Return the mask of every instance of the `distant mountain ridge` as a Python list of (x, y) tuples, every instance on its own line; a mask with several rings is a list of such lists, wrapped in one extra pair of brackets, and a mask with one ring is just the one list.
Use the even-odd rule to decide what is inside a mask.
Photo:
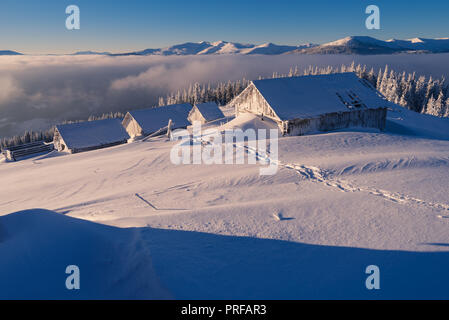
[(140, 51), (115, 54), (110, 54), (113, 56), (144, 55), (161, 55), (165, 56), (176, 55), (209, 55), (232, 54), (239, 54), (248, 55), (253, 54), (276, 55), (281, 54), (300, 49), (310, 48), (317, 45), (309, 44), (294, 46), (278, 45), (271, 43), (267, 43), (260, 45), (235, 43), (223, 41), (211, 42), (202, 41), (197, 43), (189, 42), (164, 48), (152, 49), (147, 49)]
[(212, 42), (212, 43), (204, 41), (197, 43), (190, 42), (165, 48), (153, 49), (149, 49), (133, 52), (116, 54), (112, 54), (113, 56), (134, 55), (212, 55), (229, 54), (248, 55), (255, 54), (268, 55), (291, 54), (295, 53), (300, 54), (357, 54), (362, 55), (385, 54), (408, 53), (440, 53), (449, 52), (449, 38), (430, 39), (422, 38), (416, 38), (405, 40), (401, 40), (393, 39), (385, 41), (366, 36), (352, 36), (320, 45), (314, 44), (307, 44), (295, 46), (279, 45), (271, 43), (267, 43), (260, 45), (248, 44), (244, 44), (222, 41)]
[[(350, 36), (332, 42), (321, 44), (321, 45), (310, 43), (298, 45), (280, 45), (272, 43), (267, 43), (258, 45), (252, 44), (246, 44), (223, 41), (209, 42), (205, 41), (197, 42), (188, 42), (163, 48), (151, 48), (138, 51), (134, 51), (121, 53), (116, 53), (89, 51), (80, 51), (70, 55), (94, 55), (117, 56), (149, 56), (153, 55), (164, 56), (210, 55), (252, 55), (256, 54), (263, 55), (302, 54), (346, 54), (367, 55), (386, 54), (409, 53), (445, 53), (449, 52), (449, 38), (440, 38), (434, 39), (420, 38), (416, 38), (404, 40), (392, 39), (386, 41), (367, 36)], [(5, 50), (0, 52), (0, 55), (23, 55), (14, 51)]]
[(352, 36), (310, 48), (298, 49), (289, 53), (312, 54), (384, 54), (407, 53), (440, 53), (449, 52), (449, 38), (432, 39), (418, 38), (403, 40), (392, 39), (385, 41), (365, 36)]

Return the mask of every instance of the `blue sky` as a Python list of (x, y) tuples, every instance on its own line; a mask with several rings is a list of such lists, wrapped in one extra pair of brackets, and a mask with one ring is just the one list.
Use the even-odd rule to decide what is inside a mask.
[[(355, 0), (350, 1), (250, 0), (211, 0), (207, 1), (189, 0), (129, 0), (125, 1), (111, 0), (26, 0), (0, 0), (0, 50), (10, 49), (26, 53), (68, 53), (81, 50), (110, 51), (114, 52), (161, 47), (184, 42), (212, 41), (221, 40), (248, 43), (274, 42), (280, 44), (297, 44), (309, 42), (321, 43), (338, 39), (350, 35), (367, 35), (382, 39), (422, 37), (449, 37), (449, 0), (409, 1), (399, 0), (377, 1), (367, 1)], [(81, 12), (81, 30), (68, 31), (65, 27), (65, 8), (72, 4), (79, 5)], [(381, 30), (366, 30), (365, 25), (365, 7), (371, 4), (379, 5), (381, 12)]]

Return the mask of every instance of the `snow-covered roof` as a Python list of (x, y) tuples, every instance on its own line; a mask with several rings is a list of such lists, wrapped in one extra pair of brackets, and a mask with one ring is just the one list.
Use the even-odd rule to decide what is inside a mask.
[(364, 108), (377, 108), (386, 106), (386, 102), (374, 88), (364, 80), (360, 79), (353, 73), (339, 73), (335, 74), (307, 76), (257, 80), (252, 82), (281, 120), (285, 120), (301, 118), (308, 118), (324, 114), (336, 112), (343, 112), (351, 109)]
[(205, 102), (207, 103), (203, 103), (197, 104), (195, 105), (206, 121), (210, 121), (218, 119), (223, 118), (225, 117), (223, 113), (215, 102)]
[(186, 127), (191, 124), (187, 119), (190, 111), (193, 106), (187, 103), (185, 104), (177, 104), (147, 109), (143, 109), (131, 111), (129, 113), (138, 123), (146, 135), (147, 134), (152, 133), (158, 130), (167, 126), (170, 118), (173, 124), (172, 129)]
[(68, 149), (78, 149), (99, 146), (118, 142), (128, 140), (129, 136), (121, 123), (120, 119), (106, 119), (104, 120), (89, 121), (69, 124), (57, 125), (56, 127), (59, 133), (66, 144)]

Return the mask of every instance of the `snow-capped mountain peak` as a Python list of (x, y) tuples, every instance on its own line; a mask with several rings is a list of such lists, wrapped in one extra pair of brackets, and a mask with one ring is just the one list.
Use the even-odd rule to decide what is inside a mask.
[(424, 42), (423, 39), (419, 38), (414, 38), (409, 40), (413, 43), (423, 43)]
[(211, 43), (212, 46), (220, 46), (224, 45), (228, 43), (227, 41), (219, 40), (221, 41), (216, 41)]

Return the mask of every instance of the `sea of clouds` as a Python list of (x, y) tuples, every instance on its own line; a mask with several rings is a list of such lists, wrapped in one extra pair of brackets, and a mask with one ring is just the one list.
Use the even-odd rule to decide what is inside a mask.
[(115, 57), (90, 55), (86, 56), (0, 56), (0, 138), (20, 134), (27, 130), (42, 130), (64, 120), (85, 120), (91, 115), (149, 107), (156, 105), (159, 97), (180, 89), (184, 89), (194, 82), (214, 84), (221, 81), (248, 79), (255, 79), (261, 76), (271, 76), (273, 72), (287, 73), (291, 67), (305, 68), (310, 65), (319, 66), (349, 64), (353, 61), (373, 67), (377, 70), (387, 64), (397, 71), (405, 71), (434, 77), (449, 76), (449, 54), (412, 55), (359, 56), (337, 55), (316, 56), (308, 55), (249, 56), (136, 56)]

